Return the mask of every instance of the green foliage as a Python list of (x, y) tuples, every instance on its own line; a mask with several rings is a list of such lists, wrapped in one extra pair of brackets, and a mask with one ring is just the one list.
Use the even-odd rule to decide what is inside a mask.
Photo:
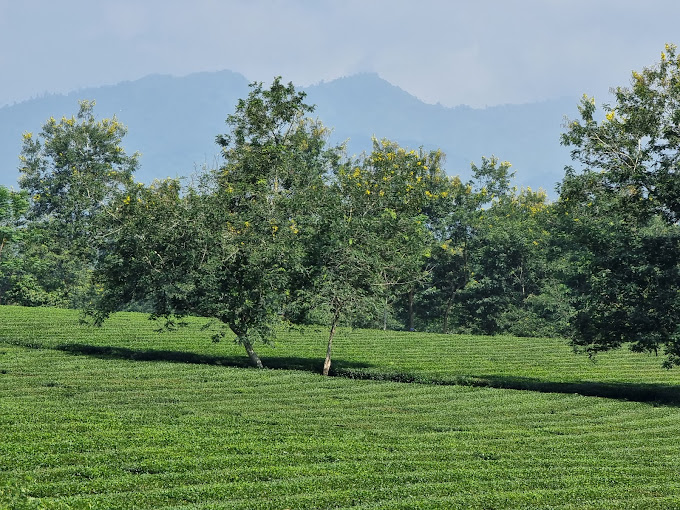
[(78, 304), (71, 298), (76, 294), (85, 292), (87, 284), (81, 261), (54, 252), (54, 241), (47, 231), (26, 220), (29, 204), (27, 191), (16, 192), (0, 187), (0, 299), (1, 303), (32, 305), (73, 305)]
[(71, 250), (63, 249), (56, 244), (50, 231), (30, 222), (26, 227), (22, 237), (16, 248), (17, 254), (12, 261), (12, 265), (8, 272), (9, 282), (5, 298), (6, 302), (34, 306), (57, 306), (77, 308), (83, 305), (90, 290), (89, 280), (90, 268)]
[(482, 163), (480, 167), (473, 163), (471, 165), (473, 177), (471, 184), (474, 188), (477, 203), (482, 206), (491, 202), (495, 199), (509, 195), (513, 192), (512, 185), (512, 180), (516, 172), (510, 170), (512, 165), (507, 161), (499, 162), (496, 157), (482, 157)]
[[(109, 211), (110, 231), (102, 248), (95, 275), (95, 282), (102, 289), (91, 312), (99, 324), (122, 304), (140, 302), (151, 311), (153, 317), (163, 317), (169, 325), (174, 323), (173, 316), (181, 317), (190, 313), (216, 319), (232, 329), (257, 365), (259, 360), (252, 349), (252, 342), (259, 339), (267, 340), (281, 302), (274, 289), (281, 289), (286, 273), (270, 262), (277, 255), (272, 247), (247, 219), (230, 215), (219, 195), (188, 189), (182, 194), (179, 181), (169, 180), (147, 186), (139, 185), (129, 190), (127, 195), (121, 196), (116, 208)], [(218, 339), (224, 334), (218, 333), (214, 339)]]
[(196, 253), (193, 248), (201, 245), (202, 239), (197, 237), (196, 222), (197, 209), (192, 207), (192, 195), (180, 197), (180, 183), (175, 180), (166, 180), (148, 185), (138, 184), (131, 187), (112, 201), (106, 211), (107, 230), (99, 245), (99, 254), (94, 279), (98, 292), (96, 307), (92, 312), (98, 324), (111, 312), (128, 303), (142, 302), (158, 316), (169, 316), (175, 313), (185, 313), (188, 306), (181, 290), (186, 287)]
[(632, 74), (631, 87), (615, 89), (616, 105), (604, 105), (604, 120), (595, 121), (595, 101), (585, 96), (580, 106), (581, 120), (572, 122), (563, 136), (563, 143), (572, 147), (572, 157), (585, 167), (581, 174), (569, 168), (560, 189), (560, 220), (571, 268), (565, 273), (579, 312), (573, 316), (573, 343), (594, 353), (629, 343), (634, 350), (655, 352), (661, 348), (666, 348), (668, 365), (680, 364), (680, 326), (678, 311), (680, 236), (677, 223), (680, 212), (680, 188), (677, 183), (680, 166), (680, 134), (676, 131), (680, 120), (680, 60), (674, 46), (667, 45), (659, 64)]
[(30, 302), (32, 294), (42, 295), (38, 302), (80, 307), (87, 292), (87, 279), (96, 253), (97, 221), (103, 209), (120, 189), (130, 184), (137, 165), (137, 154), (128, 157), (121, 144), (127, 130), (116, 118), (96, 120), (93, 113), (94, 101), (81, 101), (78, 116), (69, 118), (64, 117), (59, 121), (50, 117), (37, 136), (27, 132), (23, 136), (19, 184), (30, 196), (30, 207), (26, 217), (30, 220), (28, 242), (22, 251), (26, 262), (27, 278), (35, 284), (24, 300)]
[(480, 210), (473, 227), (476, 235), (468, 242), (470, 277), (460, 294), (459, 314), (461, 323), (475, 332), (490, 334), (505, 332), (534, 336), (539, 336), (547, 331), (536, 331), (528, 325), (538, 319), (528, 305), (534, 298), (542, 293), (549, 275), (546, 259), (546, 249), (549, 239), (549, 233), (545, 227), (545, 218), (548, 208), (544, 191), (535, 192), (529, 189), (519, 191), (507, 189), (504, 194), (494, 199), (490, 207)]
[(76, 245), (80, 251), (87, 251), (85, 246), (91, 243), (93, 220), (116, 191), (130, 183), (137, 164), (137, 155), (127, 156), (121, 144), (127, 129), (114, 117), (97, 121), (93, 115), (94, 101), (81, 101), (77, 117), (63, 118), (58, 122), (52, 117), (44, 124), (38, 136), (24, 133), (19, 182), (21, 187), (29, 192), (32, 198), (30, 213), (32, 219), (46, 221), (56, 236), (68, 246)]
[(331, 323), (324, 374), (329, 372), (331, 360), (331, 346), (336, 326), (341, 322), (363, 326), (380, 324), (386, 329), (390, 312), (389, 305), (399, 294), (412, 289), (429, 276), (425, 263), (430, 254), (430, 233), (427, 227), (426, 213), (447, 181), (440, 167), (441, 154), (437, 152), (426, 153), (406, 150), (394, 142), (374, 140), (374, 149), (370, 155), (365, 155), (356, 161), (348, 161), (338, 166), (331, 184), (324, 188), (324, 198), (318, 205), (319, 224), (309, 252), (307, 263), (311, 274), (312, 302), (325, 311)]
[(547, 221), (551, 209), (544, 192), (511, 187), (510, 163), (484, 157), (480, 166), (473, 165), (474, 180), (464, 185), (457, 179), (451, 180), (448, 192), (430, 221), (436, 242), (432, 250), (432, 282), (421, 291), (420, 297), (423, 303), (419, 311), (423, 328), (431, 328), (434, 323), (445, 333), (451, 330), (488, 334), (509, 333), (525, 336), (562, 335), (565, 311), (559, 285), (554, 280), (547, 258), (550, 237)]
[(23, 224), (23, 219), (29, 205), (26, 192), (15, 192), (0, 185), (0, 258), (2, 257), (5, 247), (20, 239), (22, 233), (19, 228)]
[[(427, 262), (431, 255), (431, 233), (429, 225), (440, 200), (446, 200), (448, 180), (441, 168), (442, 154), (437, 151), (426, 153), (422, 151), (406, 150), (394, 142), (374, 140), (374, 148), (371, 154), (356, 162), (350, 162), (338, 171), (337, 180), (339, 191), (344, 198), (344, 204), (349, 208), (344, 216), (364, 228), (363, 249), (367, 255), (375, 258), (373, 271), (378, 294), (388, 303), (393, 302), (399, 295), (410, 291), (428, 279), (429, 273)], [(382, 328), (386, 327), (387, 306), (384, 306)]]
[(221, 268), (225, 275), (220, 284), (228, 304), (220, 319), (229, 324), (242, 342), (247, 343), (249, 335), (268, 341), (273, 335), (272, 326), (279, 320), (292, 285), (292, 275), (303, 273), (304, 241), (317, 222), (315, 213), (326, 175), (338, 157), (336, 150), (326, 148), (328, 132), (321, 124), (304, 117), (314, 109), (303, 102), (305, 94), (294, 90), (292, 83), (285, 87), (277, 77), (268, 90), (262, 90), (262, 84), (253, 83), (248, 99), (240, 101), (234, 114), (228, 117), (227, 122), (231, 127), (231, 135), (220, 136), (217, 140), (223, 151), (226, 165), (214, 174), (216, 207), (220, 212), (222, 222), (226, 219), (228, 228), (237, 230), (236, 250), (225, 267)]
[(577, 311), (572, 318), (572, 336), (574, 344), (593, 352), (616, 348), (628, 342), (634, 350), (655, 352), (666, 347), (669, 357), (666, 363), (677, 364), (675, 351), (678, 340), (678, 326), (680, 271), (678, 256), (680, 245), (680, 232), (676, 225), (668, 225), (658, 216), (639, 224), (632, 224), (629, 220), (611, 211), (605, 212), (600, 204), (579, 208), (572, 203), (559, 206), (564, 212), (562, 228), (569, 246), (565, 247), (566, 264), (563, 273)]
[(108, 235), (96, 275), (103, 292), (96, 306), (101, 319), (123, 304), (143, 299), (156, 316), (195, 314), (216, 319), (230, 328), (256, 365), (262, 365), (253, 348), (254, 341), (272, 342), (276, 325), (280, 324), (294, 275), (302, 274), (303, 245), (315, 220), (308, 212), (315, 202), (326, 172), (337, 156), (326, 146), (327, 130), (321, 125), (302, 116), (312, 109), (302, 102), (304, 94), (296, 93), (292, 85), (283, 86), (277, 78), (269, 90), (263, 90), (261, 84), (253, 84), (248, 99), (240, 101), (234, 113), (227, 118), (232, 134), (217, 137), (226, 161), (220, 169), (204, 172), (197, 185), (182, 190), (178, 181), (161, 182), (148, 187), (141, 185), (130, 187), (108, 212)]
[(596, 108), (594, 99), (584, 96), (579, 107), (581, 119), (568, 125), (568, 130), (562, 137), (563, 144), (572, 147), (572, 158), (582, 164), (589, 172), (602, 171), (600, 186), (602, 192), (615, 197), (620, 208), (637, 215), (663, 214), (670, 222), (677, 222), (680, 217), (680, 184), (678, 180), (678, 169), (680, 162), (680, 60), (675, 45), (666, 45), (659, 62), (654, 66), (632, 74), (630, 87), (617, 87), (614, 93), (615, 105), (602, 105), (606, 117), (600, 123), (594, 119)]
[(430, 261), (431, 269), (431, 281), (417, 294), (420, 306), (416, 306), (417, 315), (421, 322), (420, 327), (425, 330), (433, 322), (438, 324), (444, 333), (448, 333), (453, 322), (451, 314), (460, 290), (465, 287), (470, 278), (471, 268), (469, 262), (469, 243), (474, 234), (472, 226), (477, 213), (477, 202), (471, 186), (464, 184), (457, 177), (449, 180), (446, 187), (440, 194), (440, 199), (437, 204), (436, 213), (430, 217), (433, 239)]
[(0, 185), (0, 303), (4, 304), (15, 300), (8, 294), (16, 291), (18, 276), (21, 272), (23, 263), (18, 250), (18, 244), (24, 236), (24, 216), (28, 208), (27, 192), (16, 193)]

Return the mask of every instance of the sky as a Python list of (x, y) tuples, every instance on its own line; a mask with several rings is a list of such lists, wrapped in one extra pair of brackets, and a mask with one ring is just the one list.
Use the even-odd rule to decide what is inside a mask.
[(301, 87), (361, 72), (374, 72), (425, 102), (478, 107), (532, 102), (567, 96), (579, 97), (585, 93), (606, 102), (610, 86), (628, 85), (631, 72), (656, 63), (665, 43), (680, 44), (680, 2), (674, 0), (413, 0), (30, 0), (0, 0), (0, 107), (47, 93), (64, 93), (86, 87), (108, 85), (157, 73), (181, 76), (200, 71), (233, 70), (253, 81), (270, 82), (276, 75)]

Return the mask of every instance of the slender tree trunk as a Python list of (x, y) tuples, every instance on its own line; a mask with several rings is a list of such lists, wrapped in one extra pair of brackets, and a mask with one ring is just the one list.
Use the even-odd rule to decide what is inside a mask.
[(408, 327), (409, 331), (414, 331), (414, 289), (410, 289), (408, 293)]
[(263, 368), (263, 365), (259, 357), (253, 348), (252, 344), (244, 334), (239, 337), (241, 343), (243, 344), (250, 360), (254, 367), (259, 368)]
[(448, 334), (449, 330), (448, 321), (449, 321), (449, 317), (451, 306), (451, 300), (447, 300), (447, 301), (444, 313), (443, 324), (443, 332), (444, 334)]
[(388, 308), (388, 300), (389, 299), (385, 298), (384, 310), (383, 325), (383, 331), (386, 331), (387, 329)]
[(336, 329), (337, 324), (340, 314), (339, 310), (335, 312), (333, 317), (327, 346), (327, 350), (323, 368), (322, 375), (328, 376), (330, 371), (331, 363), (332, 344)]

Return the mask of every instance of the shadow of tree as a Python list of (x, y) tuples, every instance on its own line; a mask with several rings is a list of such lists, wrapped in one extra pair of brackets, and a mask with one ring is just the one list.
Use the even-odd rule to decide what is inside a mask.
[(415, 373), (401, 372), (383, 372), (373, 369), (364, 370), (351, 367), (338, 367), (337, 376), (355, 379), (366, 379), (409, 383), (451, 386), (471, 386), (483, 388), (495, 388), (513, 390), (536, 391), (543, 393), (554, 393), (575, 394), (591, 397), (599, 397), (636, 402), (653, 403), (676, 406), (680, 406), (680, 386), (671, 384), (645, 383), (583, 381), (561, 382), (519, 376), (490, 374), (480, 375), (454, 375), (450, 377), (441, 377)]
[(589, 381), (557, 382), (525, 377), (502, 375), (470, 375), (467, 384), (472, 385), (508, 389), (537, 391), (547, 393), (577, 394), (585, 396), (608, 398), (648, 403), (657, 403), (676, 406), (680, 405), (680, 386), (667, 384), (653, 383), (638, 383), (611, 381), (609, 382)]
[[(104, 359), (122, 359), (138, 361), (160, 361), (178, 363), (215, 365), (243, 368), (253, 368), (246, 356), (220, 356), (181, 351), (145, 349), (133, 349), (116, 346), (105, 346), (82, 344), (62, 344), (55, 347), (56, 350), (76, 355), (82, 355), (96, 357)], [(298, 370), (312, 372), (321, 373), (323, 366), (323, 358), (284, 357), (278, 356), (273, 357), (261, 356), (265, 368), (274, 369)], [(370, 368), (370, 364), (340, 360), (333, 360), (339, 370)]]
[[(455, 375), (451, 377), (436, 377), (414, 373), (386, 372), (368, 363), (341, 360), (335, 360), (331, 375), (354, 379), (437, 385), (456, 385), (532, 391), (547, 393), (577, 394), (585, 396), (608, 398), (638, 402), (680, 406), (680, 386), (676, 385), (653, 383), (606, 382), (588, 381), (559, 382), (527, 377), (491, 374), (477, 375)], [(83, 355), (108, 359), (113, 358), (140, 361), (155, 361), (215, 365), (243, 368), (251, 368), (247, 356), (219, 356), (180, 351), (144, 349), (135, 349), (113, 346), (102, 346), (83, 344), (61, 344), (54, 349), (77, 355)], [(317, 373), (322, 373), (323, 358), (263, 356), (262, 361), (266, 368), (296, 370)]]
[(456, 375), (449, 377), (434, 377), (412, 373), (388, 373), (369, 370), (356, 369), (351, 368), (338, 368), (338, 375), (355, 379), (374, 379), (411, 383), (468, 386), (514, 390), (535, 391), (543, 393), (554, 393), (575, 394), (591, 397), (599, 397), (676, 406), (680, 406), (680, 386), (671, 384), (647, 383), (635, 383), (612, 381), (605, 382), (599, 381), (580, 381), (562, 382), (518, 376), (489, 374), (481, 375)]

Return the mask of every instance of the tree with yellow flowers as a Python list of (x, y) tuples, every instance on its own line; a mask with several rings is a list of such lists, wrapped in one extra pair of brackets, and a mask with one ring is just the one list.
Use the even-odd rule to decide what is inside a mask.
[(429, 272), (426, 262), (430, 254), (431, 240), (428, 217), (436, 200), (446, 193), (448, 179), (441, 168), (441, 153), (407, 150), (388, 140), (374, 140), (372, 152), (355, 160), (347, 161), (337, 167), (330, 185), (325, 188), (326, 197), (318, 210), (321, 224), (313, 241), (313, 256), (308, 260), (313, 273), (311, 299), (325, 314), (330, 324), (330, 330), (323, 372), (326, 376), (330, 371), (333, 339), (337, 325), (342, 321), (346, 324), (386, 328), (392, 315), (392, 305), (398, 295), (412, 293), (415, 288), (428, 278)]
[(77, 305), (87, 287), (87, 277), (95, 256), (94, 239), (98, 236), (97, 222), (101, 212), (115, 193), (131, 182), (138, 163), (138, 154), (128, 155), (121, 144), (128, 129), (115, 117), (96, 120), (94, 113), (95, 101), (81, 101), (77, 116), (48, 119), (38, 134), (24, 133), (21, 155), (19, 186), (29, 194), (30, 206), (27, 215), (31, 225), (27, 257), (35, 260), (34, 274), (45, 292), (47, 303)]

